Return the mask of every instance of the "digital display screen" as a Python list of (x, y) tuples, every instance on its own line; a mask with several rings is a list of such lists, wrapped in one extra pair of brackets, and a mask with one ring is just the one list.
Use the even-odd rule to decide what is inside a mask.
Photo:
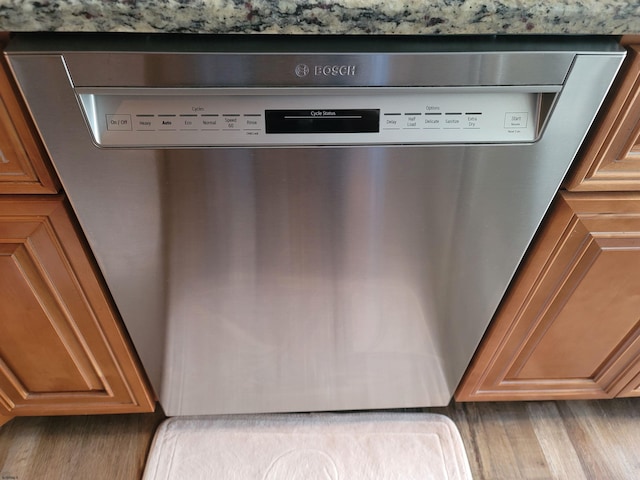
[(379, 132), (380, 126), (380, 109), (368, 109), (348, 110), (340, 109), (336, 110), (330, 109), (311, 109), (309, 110), (265, 110), (265, 125), (267, 134), (295, 134), (332, 133), (364, 133)]

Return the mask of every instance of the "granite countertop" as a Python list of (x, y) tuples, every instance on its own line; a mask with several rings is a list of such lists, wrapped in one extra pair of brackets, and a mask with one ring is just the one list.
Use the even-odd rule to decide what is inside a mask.
[(640, 33), (640, 3), (636, 0), (501, 0), (490, 2), (486, 0), (0, 0), (0, 31), (141, 32), (192, 33), (371, 34), (615, 34)]

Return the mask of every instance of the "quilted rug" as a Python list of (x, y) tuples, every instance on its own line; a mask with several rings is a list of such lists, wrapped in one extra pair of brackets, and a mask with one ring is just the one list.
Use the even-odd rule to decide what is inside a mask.
[(460, 434), (451, 420), (441, 415), (421, 413), (386, 412), (366, 413), (249, 415), (209, 417), (177, 417), (166, 420), (158, 429), (148, 458), (143, 480), (250, 480), (349, 480), (372, 479), (433, 480), (472, 479), (470, 469)]

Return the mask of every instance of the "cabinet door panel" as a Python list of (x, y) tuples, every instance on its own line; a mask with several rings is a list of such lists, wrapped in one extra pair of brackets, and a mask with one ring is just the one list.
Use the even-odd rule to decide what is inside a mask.
[[(94, 391), (104, 390), (97, 372), (92, 368), (92, 358), (75, 331), (73, 319), (69, 318), (64, 304), (44, 274), (44, 269), (27, 244), (0, 244), (0, 291), (13, 301), (0, 303), (0, 317), (7, 319), (0, 323), (0, 358), (5, 359), (4, 365), (7, 370), (0, 368), (0, 372), (13, 381), (9, 382), (21, 396), (37, 393)], [(43, 362), (43, 352), (46, 352), (46, 362)]]
[(591, 133), (580, 156), (581, 160), (576, 163), (565, 185), (568, 190), (575, 191), (624, 191), (640, 190), (640, 46), (629, 46), (629, 53), (617, 82), (613, 85), (596, 125), (599, 127)]
[(0, 57), (0, 193), (56, 193), (59, 186), (37, 132), (23, 103), (4, 58)]
[(640, 374), (633, 379), (631, 383), (626, 386), (625, 387), (618, 396), (621, 397), (640, 397)]
[(573, 378), (577, 379), (596, 378), (603, 365), (603, 360), (611, 354), (612, 347), (622, 344), (629, 332), (634, 330), (638, 321), (631, 312), (640, 312), (640, 274), (640, 253), (638, 249), (612, 246), (604, 239), (590, 237), (574, 264), (569, 265), (571, 271), (560, 288), (549, 298), (550, 304), (544, 315), (541, 326), (532, 335), (526, 346), (514, 362), (514, 366), (509, 373), (509, 378), (526, 379), (546, 378), (551, 379)]
[[(0, 413), (0, 426), (12, 419), (12, 417), (5, 416)], [(0, 406), (2, 403), (2, 398), (0, 394)]]
[(0, 301), (0, 416), (66, 413), (99, 413), (149, 411), (153, 410), (153, 399), (134, 355), (102, 285), (61, 197), (6, 197), (0, 197), (0, 298), (8, 300)]
[(619, 194), (597, 195), (562, 194), (503, 302), (456, 395), (459, 400), (494, 400), (568, 398), (607, 398), (617, 395), (633, 375), (637, 374), (640, 349), (640, 196)]

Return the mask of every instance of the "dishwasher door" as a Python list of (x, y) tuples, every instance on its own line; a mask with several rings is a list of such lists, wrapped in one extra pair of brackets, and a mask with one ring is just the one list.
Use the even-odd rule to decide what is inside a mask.
[(64, 37), (18, 36), (7, 55), (68, 195), (138, 353), (168, 415), (418, 407), (447, 404), (622, 62), (624, 53), (608, 40), (364, 38), (210, 37)]

